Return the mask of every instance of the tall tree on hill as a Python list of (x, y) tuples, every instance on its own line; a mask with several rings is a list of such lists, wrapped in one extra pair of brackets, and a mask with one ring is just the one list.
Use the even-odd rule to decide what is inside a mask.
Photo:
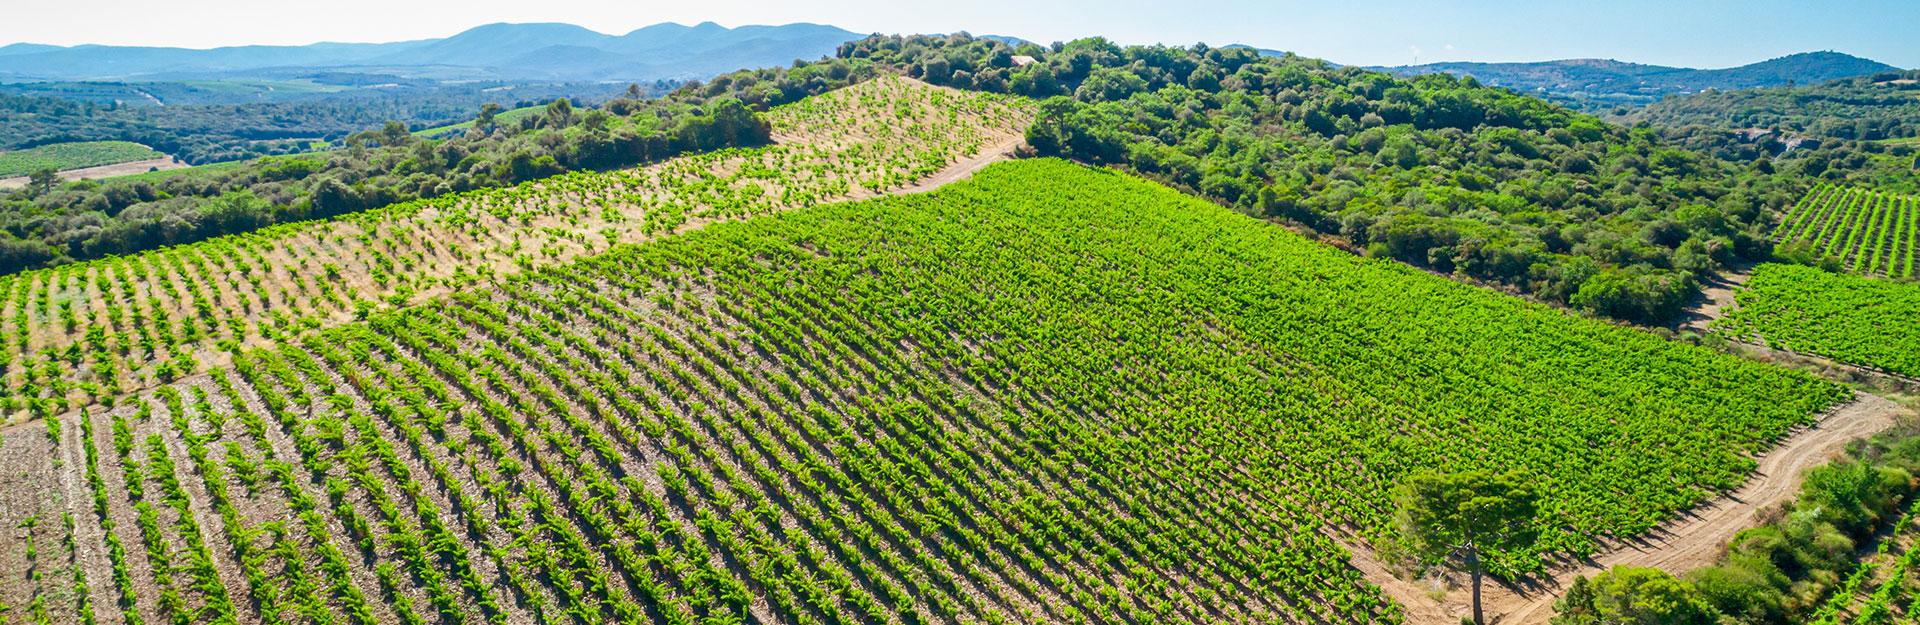
[(1482, 471), (1457, 473), (1417, 473), (1405, 478), (1395, 494), (1396, 522), (1405, 545), (1417, 559), (1428, 565), (1450, 564), (1457, 559), (1463, 563), (1472, 580), (1473, 623), (1485, 624), (1481, 603), (1481, 582), (1485, 567), (1482, 557), (1485, 552), (1522, 549), (1530, 545), (1537, 537), (1534, 519), (1536, 512), (1536, 496), (1525, 484), (1525, 477), (1516, 473), (1498, 475)]
[(29, 185), (38, 189), (40, 193), (46, 193), (52, 190), (53, 186), (58, 182), (58, 178), (56, 170), (49, 168), (44, 168), (29, 173)]
[(482, 106), (475, 120), (474, 127), (480, 129), (481, 131), (490, 133), (496, 124), (497, 115), (502, 111), (502, 107), (498, 103), (489, 102)]
[(549, 103), (544, 112), (547, 124), (550, 128), (566, 128), (574, 122), (574, 110), (571, 102), (566, 98), (559, 98)]

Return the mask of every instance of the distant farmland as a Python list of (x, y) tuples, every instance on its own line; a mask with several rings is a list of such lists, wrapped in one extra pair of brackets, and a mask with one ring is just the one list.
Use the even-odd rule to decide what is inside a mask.
[(161, 158), (166, 155), (141, 144), (121, 141), (96, 141), (52, 144), (23, 150), (0, 152), (0, 179), (27, 175), (33, 172), (45, 169), (60, 171)]
[[(514, 124), (523, 119), (540, 115), (546, 109), (545, 105), (537, 105), (500, 111), (495, 118), (497, 124)], [(474, 126), (477, 120), (469, 120), (463, 122), (413, 131), (414, 136), (431, 137), (468, 129)]]

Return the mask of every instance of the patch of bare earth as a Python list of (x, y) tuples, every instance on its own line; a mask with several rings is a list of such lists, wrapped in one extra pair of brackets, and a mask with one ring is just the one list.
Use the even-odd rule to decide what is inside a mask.
[[(1643, 537), (1616, 544), (1584, 561), (1558, 567), (1513, 586), (1489, 580), (1483, 592), (1483, 605), (1491, 622), (1506, 625), (1546, 623), (1553, 614), (1553, 603), (1576, 576), (1592, 576), (1614, 566), (1656, 567), (1676, 574), (1715, 563), (1726, 543), (1739, 531), (1754, 526), (1761, 511), (1789, 500), (1797, 493), (1807, 470), (1839, 456), (1849, 443), (1893, 426), (1906, 409), (1877, 395), (1859, 394), (1855, 401), (1831, 412), (1813, 426), (1798, 431), (1758, 459), (1759, 465), (1743, 487), (1667, 522)], [(1471, 612), (1470, 593), (1463, 576), (1407, 580), (1396, 576), (1392, 567), (1364, 545), (1349, 541), (1354, 565), (1406, 610), (1409, 623), (1456, 623)]]
[(1703, 281), (1701, 296), (1684, 311), (1674, 327), (1678, 330), (1686, 330), (1704, 334), (1708, 332), (1712, 323), (1721, 318), (1736, 307), (1735, 295), (1750, 277), (1751, 266), (1733, 268)]
[[(61, 171), (57, 173), (59, 178), (68, 181), (86, 179), (103, 179), (149, 172), (159, 170), (169, 170), (189, 167), (186, 163), (169, 156), (160, 158)], [(24, 187), (30, 182), (28, 177), (0, 178), (0, 189), (11, 189)]]

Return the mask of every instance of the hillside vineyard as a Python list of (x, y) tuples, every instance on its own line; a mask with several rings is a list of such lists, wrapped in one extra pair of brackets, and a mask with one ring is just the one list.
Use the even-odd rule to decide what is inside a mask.
[(1738, 308), (1715, 324), (1716, 330), (1739, 339), (1760, 342), (1774, 348), (1829, 357), (1845, 362), (1920, 378), (1920, 352), (1913, 347), (1920, 344), (1920, 285), (1825, 272), (1805, 265), (1765, 264), (1758, 266), (1736, 297)]
[(1528, 570), (1543, 556), (1589, 553), (1602, 536), (1628, 536), (1745, 479), (1753, 453), (1847, 396), (1842, 387), (1499, 295), (1382, 261), (1360, 259), (1152, 183), (1056, 160), (1002, 163), (934, 193), (830, 205), (706, 228), (527, 274), (485, 292), (451, 296), (237, 355), (232, 367), (5, 434), (14, 456), (62, 460), (0, 475), (9, 523), (31, 514), (32, 557), (9, 541), (0, 559), (74, 562), (75, 575), (0, 588), (0, 601), (38, 603), (62, 623), (90, 610), (106, 623), (520, 623), (1399, 622), (1402, 613), (1348, 563), (1343, 543), (1387, 538), (1389, 485), (1416, 468), (1526, 468), (1545, 497), (1542, 552), (1495, 554), (1501, 570)]
[(1916, 276), (1914, 255), (1920, 248), (1920, 198), (1822, 184), (1813, 190), (1790, 211), (1777, 229), (1776, 237), (1782, 244), (1807, 244), (1818, 257), (1837, 259), (1852, 272), (1864, 275), (1903, 278)]
[(737, 219), (825, 201), (863, 197), (912, 185), (958, 161), (1014, 144), (1032, 115), (1032, 103), (1014, 97), (954, 91), (896, 77), (883, 77), (775, 109), (769, 113), (776, 145), (683, 157), (639, 169), (564, 175), (522, 185), (396, 205), (327, 221), (300, 223), (153, 252), (0, 277), (0, 337), (5, 337), (3, 405), (14, 419), (54, 414), (226, 362), (231, 350), (362, 317), (370, 310), (416, 301), (464, 286), (718, 220)]

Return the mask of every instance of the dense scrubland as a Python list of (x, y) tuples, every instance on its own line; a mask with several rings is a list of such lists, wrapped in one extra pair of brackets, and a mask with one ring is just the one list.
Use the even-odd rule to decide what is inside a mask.
[(997, 165), (937, 192), (785, 212), (625, 248), (244, 353), (214, 373), (7, 434), (9, 448), (58, 452), (68, 463), (37, 469), (70, 492), (36, 499), (49, 559), (85, 552), (87, 564), (6, 588), (8, 599), (60, 617), (123, 611), (146, 622), (745, 622), (1396, 622), (1400, 612), (1346, 562), (1345, 541), (1389, 539), (1387, 492), (1400, 474), (1432, 467), (1524, 469), (1545, 493), (1536, 548), (1493, 556), (1500, 572), (1533, 570), (1543, 557), (1587, 553), (1602, 536), (1628, 536), (1745, 479), (1755, 452), (1847, 395), (1840, 387), (1330, 248), (1155, 184), (1051, 159)]
[(1920, 71), (1878, 73), (1819, 84), (1755, 89), (1717, 90), (1668, 98), (1626, 112), (1625, 118), (1670, 127), (1692, 126), (1765, 129), (1829, 139), (1868, 141), (1920, 137), (1920, 85), (1911, 81), (1920, 78)]
[(48, 415), (197, 371), (243, 343), (278, 339), (488, 280), (711, 221), (737, 219), (842, 198), (858, 197), (907, 187), (963, 159), (1010, 147), (1032, 115), (1031, 104), (1011, 97), (953, 91), (889, 76), (776, 108), (766, 116), (775, 143), (761, 148), (712, 151), (637, 169), (572, 173), (518, 185), (408, 202), (327, 221), (302, 222), (151, 252), (0, 277), (0, 293), (6, 293), (0, 327), (6, 341), (4, 406), (15, 415)]

